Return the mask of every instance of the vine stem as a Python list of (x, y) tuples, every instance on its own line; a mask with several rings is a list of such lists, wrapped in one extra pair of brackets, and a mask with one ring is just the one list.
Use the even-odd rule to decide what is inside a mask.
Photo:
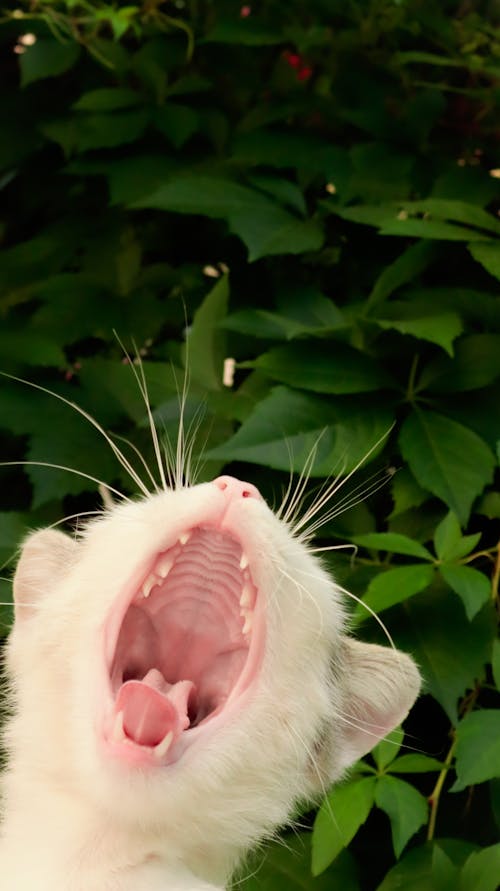
[(437, 815), (441, 794), (448, 771), (454, 756), (457, 741), (455, 733), (453, 731), (453, 739), (445, 760), (444, 765), (439, 775), (435, 785), (428, 799), (430, 806), (430, 814), (427, 835), (427, 840), (431, 841), (434, 837), (435, 832)]
[(498, 602), (499, 595), (500, 573), (500, 542), (499, 542), (495, 564), (495, 567), (493, 572), (491, 584), (492, 586), (492, 598), (495, 604)]
[(496, 553), (497, 555), (497, 563), (500, 553), (500, 547), (496, 545), (496, 547), (489, 549), (475, 552), (461, 559), (459, 562), (462, 565), (472, 562), (477, 559), (484, 556), (489, 558), (493, 560)]
[[(430, 806), (430, 814), (427, 835), (427, 841), (433, 840), (436, 826), (437, 812), (439, 807), (440, 799), (446, 777), (455, 753), (457, 743), (456, 730), (452, 726), (450, 734), (452, 741), (441, 771), (436, 782), (435, 786), (428, 799)], [(478, 698), (481, 689), (478, 684), (462, 701), (459, 711), (460, 718), (462, 719), (472, 711)]]

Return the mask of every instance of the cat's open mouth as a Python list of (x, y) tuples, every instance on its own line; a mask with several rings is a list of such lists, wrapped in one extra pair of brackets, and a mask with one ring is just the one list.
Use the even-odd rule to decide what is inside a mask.
[(169, 763), (176, 760), (189, 743), (231, 705), (249, 685), (256, 673), (262, 635), (257, 590), (252, 579), (248, 559), (240, 543), (232, 534), (208, 525), (184, 532), (171, 547), (159, 552), (125, 609), (117, 635), (109, 673), (114, 706), (106, 735), (109, 743), (134, 762)]

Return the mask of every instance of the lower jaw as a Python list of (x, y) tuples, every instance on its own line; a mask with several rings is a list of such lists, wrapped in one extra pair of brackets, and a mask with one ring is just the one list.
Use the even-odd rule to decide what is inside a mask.
[(251, 694), (251, 684), (240, 695), (214, 715), (209, 718), (202, 726), (192, 728), (185, 731), (169, 746), (166, 754), (161, 751), (161, 742), (156, 746), (149, 746), (141, 745), (133, 740), (126, 737), (120, 741), (113, 740), (107, 733), (103, 733), (102, 742), (106, 756), (128, 768), (156, 771), (162, 768), (175, 766), (180, 760), (189, 756), (191, 749), (197, 748), (214, 733), (222, 729), (227, 722), (240, 710), (245, 707), (245, 701)]

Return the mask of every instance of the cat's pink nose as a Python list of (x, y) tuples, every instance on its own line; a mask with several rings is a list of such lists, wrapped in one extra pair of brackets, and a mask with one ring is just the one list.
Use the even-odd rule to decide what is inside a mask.
[(256, 487), (249, 483), (241, 481), (228, 475), (224, 475), (215, 479), (214, 483), (220, 490), (225, 492), (226, 496), (232, 498), (240, 498), (238, 497), (248, 498), (261, 499), (261, 495)]

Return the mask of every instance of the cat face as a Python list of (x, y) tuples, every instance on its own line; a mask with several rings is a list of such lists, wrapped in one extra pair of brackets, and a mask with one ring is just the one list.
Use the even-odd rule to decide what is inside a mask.
[(12, 756), (69, 788), (86, 801), (137, 827), (189, 827), (193, 840), (206, 836), (207, 820), (217, 838), (232, 846), (246, 845), (284, 821), (297, 800), (324, 787), (403, 719), (418, 691), (419, 675), (411, 660), (396, 651), (352, 641), (344, 634), (344, 616), (338, 588), (317, 560), (268, 507), (252, 484), (221, 476), (211, 483), (172, 490), (113, 508), (105, 517), (91, 523), (79, 542), (52, 530), (35, 533), (25, 544), (15, 579), (16, 621), (9, 648), (9, 664), (17, 700), (17, 715), (9, 731)]

